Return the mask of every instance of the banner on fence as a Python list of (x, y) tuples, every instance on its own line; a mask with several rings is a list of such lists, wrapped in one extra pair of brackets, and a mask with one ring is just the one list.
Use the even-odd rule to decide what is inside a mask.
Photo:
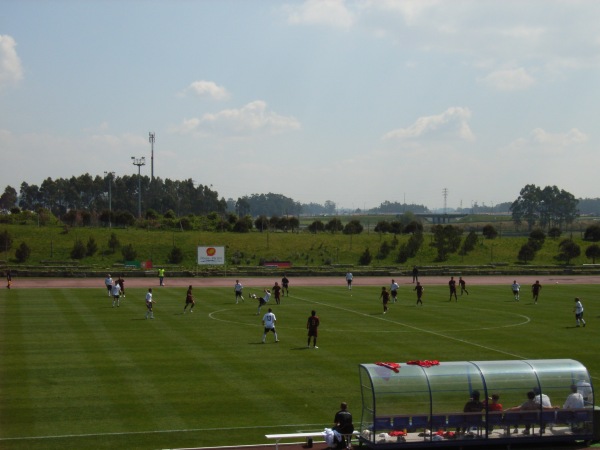
[(225, 264), (225, 247), (209, 246), (198, 246), (198, 265), (221, 265)]

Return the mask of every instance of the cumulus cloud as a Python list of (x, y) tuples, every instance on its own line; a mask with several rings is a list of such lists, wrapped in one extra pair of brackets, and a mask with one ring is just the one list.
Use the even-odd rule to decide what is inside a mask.
[(200, 96), (207, 96), (213, 99), (218, 100), (226, 100), (230, 98), (230, 93), (223, 87), (218, 85), (214, 82), (210, 81), (200, 80), (192, 82), (188, 87), (186, 91), (190, 91)]
[(471, 114), (469, 108), (457, 107), (452, 107), (438, 115), (426, 116), (418, 118), (417, 121), (408, 127), (393, 130), (385, 134), (382, 138), (384, 140), (411, 140), (430, 137), (434, 138), (449, 135), (464, 140), (471, 141), (475, 138), (468, 124)]
[(265, 101), (254, 101), (238, 109), (228, 109), (215, 113), (208, 113), (199, 118), (185, 119), (182, 124), (171, 131), (182, 133), (198, 133), (206, 135), (214, 135), (228, 137), (240, 137), (261, 134), (276, 134), (288, 131), (298, 130), (301, 126), (298, 120), (293, 117), (281, 115), (269, 110)]
[(6, 85), (18, 82), (23, 78), (23, 71), (20, 59), (16, 51), (16, 42), (10, 35), (0, 35), (0, 88)]
[(499, 70), (495, 71), (484, 77), (482, 81), (487, 85), (495, 89), (503, 91), (512, 91), (525, 89), (531, 86), (535, 83), (535, 80), (523, 67), (515, 69)]
[(530, 133), (529, 137), (521, 140), (522, 143), (533, 144), (556, 147), (564, 147), (584, 143), (588, 140), (588, 136), (584, 133), (576, 128), (573, 128), (564, 133), (551, 133), (541, 128), (536, 128)]
[(323, 25), (341, 28), (347, 28), (352, 26), (354, 22), (354, 15), (347, 7), (344, 0), (307, 0), (299, 5), (288, 5), (284, 7), (284, 12), (286, 13), (288, 22), (292, 24), (317, 25)]

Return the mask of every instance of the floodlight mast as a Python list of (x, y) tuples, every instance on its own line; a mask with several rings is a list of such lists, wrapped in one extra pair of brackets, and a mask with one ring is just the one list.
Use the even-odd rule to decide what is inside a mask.
[(109, 228), (113, 227), (112, 226), (112, 198), (111, 191), (112, 181), (116, 172), (106, 171), (104, 173), (106, 178), (108, 178), (108, 183), (109, 191), (108, 189), (109, 199)]
[(149, 132), (149, 141), (151, 144), (151, 180), (155, 179), (154, 178), (154, 151), (155, 133), (153, 132)]
[(138, 218), (141, 218), (141, 166), (145, 166), (145, 157), (137, 158), (132, 156), (131, 158), (133, 162), (133, 166), (134, 165), (138, 167)]

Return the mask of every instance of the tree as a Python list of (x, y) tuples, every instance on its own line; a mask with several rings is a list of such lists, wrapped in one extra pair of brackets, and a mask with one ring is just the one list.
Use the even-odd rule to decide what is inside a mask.
[(354, 219), (347, 223), (344, 228), (343, 231), (344, 234), (358, 234), (362, 233), (363, 229), (363, 227), (359, 220)]
[(332, 233), (332, 234), (343, 230), (344, 228), (340, 220), (336, 218), (333, 218), (327, 223), (325, 227), (326, 231), (328, 231)]
[(16, 206), (18, 197), (18, 193), (14, 188), (10, 186), (6, 186), (4, 193), (0, 197), (0, 209), (10, 210), (11, 208)]
[(368, 248), (366, 248), (364, 252), (362, 254), (359, 259), (359, 264), (365, 266), (370, 264), (372, 260), (372, 256)]
[(374, 229), (375, 232), (380, 233), (387, 233), (391, 231), (391, 226), (389, 222), (384, 220), (383, 221), (379, 221), (376, 225)]
[(532, 243), (528, 242), (524, 244), (523, 245), (519, 251), (518, 256), (518, 260), (521, 261), (525, 262), (532, 261), (535, 256), (536, 250), (531, 244)]
[(560, 228), (556, 227), (551, 227), (548, 232), (548, 236), (552, 238), (553, 239), (555, 239), (561, 236), (562, 232), (561, 232)]
[(570, 239), (564, 239), (559, 245), (560, 254), (556, 256), (558, 260), (565, 261), (567, 265), (569, 264), (572, 259), (577, 257), (581, 254), (581, 250), (579, 246), (575, 242)]
[(15, 256), (17, 260), (17, 262), (22, 263), (26, 262), (29, 257), (30, 257), (31, 251), (28, 245), (24, 242), (22, 242), (18, 247), (15, 252)]
[(316, 233), (321, 232), (325, 230), (325, 226), (321, 220), (314, 220), (308, 227), (309, 232), (316, 234)]
[(437, 252), (437, 261), (443, 261), (447, 260), (449, 254), (456, 252), (460, 245), (462, 229), (451, 225), (441, 226), (443, 225), (437, 225), (432, 227), (433, 239), (432, 246), (436, 248)]
[(112, 253), (115, 253), (116, 250), (120, 245), (119, 239), (117, 237), (115, 233), (111, 233), (111, 235), (108, 242), (108, 246)]
[(498, 233), (494, 226), (490, 224), (488, 224), (483, 227), (482, 232), (483, 236), (487, 239), (494, 239), (497, 237)]
[(555, 226), (560, 228), (565, 224), (571, 224), (579, 214), (577, 207), (579, 202), (573, 195), (566, 191), (560, 190), (555, 186), (548, 186), (543, 189), (531, 184), (525, 186), (520, 192), (519, 197), (512, 203), (511, 208), (513, 221), (518, 225), (524, 221), (528, 224), (528, 229), (531, 230), (536, 224), (545, 229)]
[(535, 229), (530, 233), (529, 238), (529, 243), (534, 247), (536, 252), (542, 248), (545, 241), (545, 237), (546, 237), (544, 233), (541, 229)]
[(181, 248), (177, 247), (173, 247), (170, 252), (169, 255), (169, 262), (173, 264), (178, 264), (182, 262), (184, 258), (183, 250)]
[(462, 247), (461, 254), (466, 255), (466, 254), (474, 249), (477, 243), (478, 239), (477, 234), (473, 231), (471, 231), (467, 236), (464, 241)]
[(98, 248), (97, 244), (95, 240), (92, 236), (90, 236), (87, 243), (86, 248), (86, 256), (92, 256), (96, 253)]
[(122, 248), (121, 251), (123, 258), (127, 261), (133, 261), (135, 260), (137, 256), (137, 252), (134, 248), (132, 244), (128, 244)]
[(76, 240), (72, 249), (70, 253), (71, 258), (74, 259), (82, 259), (85, 257), (86, 253), (86, 248), (82, 241), (80, 239), (76, 239)]
[(592, 244), (586, 248), (585, 255), (587, 258), (591, 258), (593, 263), (594, 264), (595, 264), (595, 260), (600, 257), (600, 246), (596, 244)]
[(13, 244), (13, 240), (10, 234), (7, 230), (5, 230), (0, 233), (0, 251), (4, 251), (6, 252), (11, 249)]
[(584, 233), (584, 240), (589, 241), (596, 242), (600, 241), (600, 225), (594, 224), (587, 227)]

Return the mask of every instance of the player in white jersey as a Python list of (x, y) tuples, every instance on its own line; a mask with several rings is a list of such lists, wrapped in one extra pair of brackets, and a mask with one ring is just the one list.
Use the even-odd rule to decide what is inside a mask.
[(276, 317), (271, 308), (269, 308), (267, 313), (263, 317), (262, 321), (264, 329), (262, 340), (263, 345), (265, 343), (267, 332), (273, 332), (275, 337), (275, 342), (279, 342), (277, 333), (275, 327), (276, 321)]

